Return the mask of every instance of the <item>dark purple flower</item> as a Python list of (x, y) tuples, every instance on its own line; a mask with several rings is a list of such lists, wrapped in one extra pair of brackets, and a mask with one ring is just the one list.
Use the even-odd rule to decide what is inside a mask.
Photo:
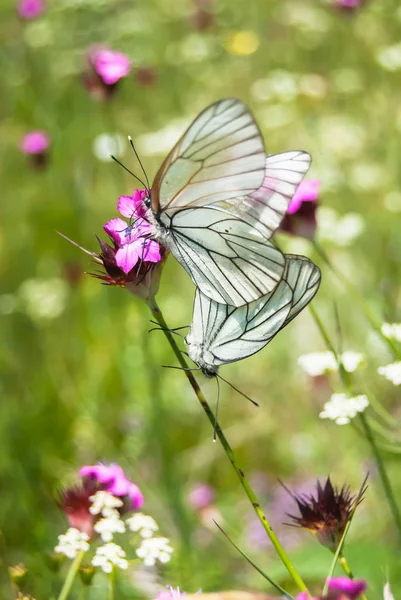
[(106, 491), (115, 496), (122, 497), (127, 496), (129, 497), (132, 509), (137, 509), (141, 507), (144, 501), (142, 493), (136, 485), (127, 478), (123, 470), (119, 465), (115, 464), (106, 465), (101, 464), (90, 466), (85, 466), (80, 469), (79, 476), (86, 478), (93, 482), (97, 482), (99, 489)]
[(353, 11), (360, 7), (366, 1), (364, 0), (335, 0), (337, 7), (346, 11)]
[(328, 583), (329, 595), (335, 600), (354, 600), (360, 597), (361, 594), (365, 591), (367, 586), (365, 581), (360, 579), (352, 580), (345, 576), (339, 576), (341, 577), (331, 578)]
[(65, 513), (70, 526), (92, 537), (94, 533), (95, 516), (89, 510), (92, 503), (90, 499), (100, 488), (94, 480), (86, 480), (75, 486), (65, 489), (61, 492), (58, 504), (61, 509)]
[(291, 494), (297, 505), (300, 512), (300, 516), (288, 514), (293, 522), (291, 525), (309, 530), (311, 533), (315, 534), (320, 543), (335, 552), (341, 539), (347, 524), (355, 508), (362, 502), (364, 494), (366, 490), (366, 478), (363, 483), (359, 492), (356, 496), (352, 496), (349, 486), (345, 485), (340, 488), (333, 487), (328, 477), (324, 486), (317, 482), (316, 494)]
[(20, 0), (18, 4), (17, 9), (19, 15), (22, 19), (29, 20), (34, 19), (39, 16), (45, 11), (46, 7), (44, 0)]
[(300, 183), (290, 203), (285, 216), (281, 224), (280, 229), (290, 234), (312, 239), (316, 229), (316, 210), (318, 205), (318, 201), (320, 184), (320, 180), (307, 180)]

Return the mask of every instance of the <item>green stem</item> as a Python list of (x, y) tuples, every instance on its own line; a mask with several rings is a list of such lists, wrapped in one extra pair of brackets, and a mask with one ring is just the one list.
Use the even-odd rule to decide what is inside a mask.
[(112, 569), (112, 570), (109, 576), (109, 600), (114, 600), (114, 593), (116, 574), (116, 570), (113, 566)]
[(389, 506), (396, 524), (398, 535), (401, 544), (401, 515), (397, 504), (395, 498), (388, 475), (383, 462), (371, 428), (367, 419), (364, 413), (360, 413), (359, 418), (367, 440), (370, 446), (378, 467), (379, 474)]
[(261, 508), (244, 472), (237, 464), (235, 460), (233, 451), (220, 427), (195, 378), (190, 370), (186, 361), (183, 355), (180, 351), (175, 341), (173, 336), (166, 323), (159, 307), (154, 298), (147, 303), (154, 317), (160, 325), (181, 366), (185, 369), (185, 374), (191, 385), (208, 419), (215, 430), (221, 444), (231, 464), (235, 471), (246, 494), (253, 507), (256, 514), (267, 534), (277, 554), (300, 591), (307, 591), (307, 588), (300, 575), (292, 563), (281, 545), (268, 520)]
[(80, 550), (75, 558), (71, 564), (62, 588), (58, 597), (57, 600), (66, 600), (71, 590), (72, 585), (83, 559), (85, 552)]
[[(354, 576), (350, 568), (346, 558), (342, 553), (340, 553), (339, 558), (339, 563), (348, 577), (352, 580), (354, 579)], [(365, 594), (363, 594), (359, 596), (361, 600), (367, 600)]]

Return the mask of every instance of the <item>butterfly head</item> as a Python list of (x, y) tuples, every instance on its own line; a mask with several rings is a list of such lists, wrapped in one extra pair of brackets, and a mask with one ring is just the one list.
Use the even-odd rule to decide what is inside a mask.
[[(217, 373), (218, 367), (212, 364), (212, 357), (210, 353), (205, 349), (204, 344), (196, 340), (195, 336), (190, 329), (185, 339), (186, 344), (188, 349), (188, 355), (191, 360), (197, 365), (205, 376), (209, 378), (215, 377)], [(209, 356), (210, 354), (210, 360), (208, 360)]]

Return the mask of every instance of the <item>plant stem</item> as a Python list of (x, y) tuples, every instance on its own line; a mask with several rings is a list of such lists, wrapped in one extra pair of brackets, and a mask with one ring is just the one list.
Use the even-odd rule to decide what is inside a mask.
[(243, 470), (237, 464), (235, 460), (233, 451), (218, 423), (194, 376), (190, 370), (186, 361), (183, 355), (180, 351), (173, 337), (154, 298), (148, 302), (149, 307), (154, 317), (160, 325), (181, 366), (185, 369), (185, 374), (191, 385), (207, 417), (215, 430), (221, 444), (227, 456), (236, 473), (245, 492), (252, 505), (257, 516), (265, 530), (277, 554), (300, 591), (307, 591), (307, 588), (300, 575), (292, 563), (281, 545), (268, 520), (261, 508)]
[(66, 600), (71, 590), (72, 585), (83, 559), (85, 553), (84, 551), (80, 551), (72, 562), (68, 572), (62, 588), (58, 597), (57, 600)]
[[(340, 553), (339, 558), (339, 563), (348, 577), (352, 580), (354, 579), (354, 576), (345, 557), (342, 553)], [(359, 596), (361, 600), (367, 600), (365, 594), (362, 594)]]
[(364, 413), (360, 413), (359, 418), (367, 440), (371, 448), (373, 454), (376, 461), (380, 477), (388, 503), (396, 525), (400, 543), (401, 543), (401, 515), (393, 493), (390, 481), (372, 431), (368, 421)]
[(112, 570), (109, 576), (109, 600), (114, 600), (114, 589), (115, 585), (116, 571), (114, 567), (112, 567)]

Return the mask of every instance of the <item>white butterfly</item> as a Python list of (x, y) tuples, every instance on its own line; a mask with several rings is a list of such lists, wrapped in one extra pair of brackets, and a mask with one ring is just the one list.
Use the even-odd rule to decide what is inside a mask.
[(196, 289), (192, 324), (185, 340), (188, 348), (188, 355), (200, 368), (205, 375), (211, 377), (216, 375), (218, 367), (250, 356), (265, 347), (279, 331), (289, 323), (313, 298), (319, 288), (321, 276), (319, 268), (307, 258), (299, 256), (285, 255), (286, 265), (283, 277), (274, 291), (249, 304), (236, 308), (215, 302)]
[(299, 151), (266, 156), (262, 136), (256, 123), (246, 106), (238, 99), (224, 99), (206, 108), (195, 120), (165, 159), (154, 180), (149, 198), (144, 202), (152, 209), (148, 212), (153, 237), (165, 245), (184, 267), (203, 294), (217, 302), (240, 306), (252, 301), (273, 290), (281, 279), (285, 266), (285, 260), (279, 249), (268, 240), (280, 224), (295, 190), (309, 168), (311, 160), (307, 153)]

